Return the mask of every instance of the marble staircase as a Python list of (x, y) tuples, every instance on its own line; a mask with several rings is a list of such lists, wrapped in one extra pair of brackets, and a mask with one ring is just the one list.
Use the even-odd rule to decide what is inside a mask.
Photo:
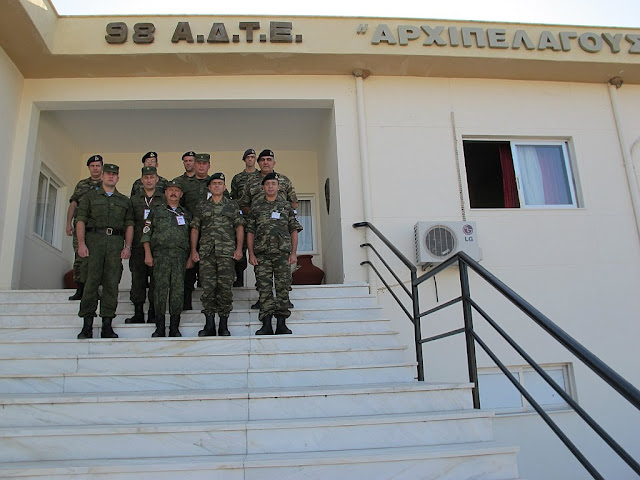
[(229, 321), (232, 337), (197, 338), (204, 320), (196, 293), (193, 311), (182, 313), (182, 338), (150, 339), (154, 325), (124, 325), (124, 319), (134, 313), (126, 291), (121, 291), (114, 327), (120, 339), (99, 339), (99, 318), (94, 325), (94, 340), (75, 340), (81, 321), (77, 316), (78, 302), (67, 301), (69, 291), (0, 291), (0, 478), (33, 479), (244, 479), (457, 479), (517, 480), (516, 448), (494, 443), (491, 412), (472, 410), (470, 384), (433, 384), (415, 381), (415, 364), (365, 284), (294, 287), (291, 297), (295, 307), (288, 323), (294, 335), (256, 337), (257, 311), (249, 309), (257, 294), (249, 288), (234, 289), (234, 310)]

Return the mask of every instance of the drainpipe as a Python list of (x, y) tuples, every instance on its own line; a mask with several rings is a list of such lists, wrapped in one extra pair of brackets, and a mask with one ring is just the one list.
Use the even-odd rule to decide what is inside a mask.
[(609, 93), (619, 141), (624, 163), (633, 209), (638, 234), (640, 237), (640, 194), (634, 168), (632, 162), (630, 151), (627, 146), (623, 131), (623, 126), (619, 108), (617, 90), (622, 86), (623, 82), (622, 77), (614, 77), (609, 80)]
[[(358, 122), (360, 159), (361, 171), (362, 197), (364, 220), (373, 223), (371, 191), (369, 168), (368, 142), (364, 94), (364, 81), (370, 74), (369, 70), (359, 69), (354, 69), (352, 73), (355, 78)], [(367, 278), (372, 292), (378, 292), (374, 282), (374, 276), (367, 267)], [(369, 230), (365, 228), (365, 241), (370, 243), (372, 235)], [(369, 260), (368, 248), (367, 251), (367, 260)]]

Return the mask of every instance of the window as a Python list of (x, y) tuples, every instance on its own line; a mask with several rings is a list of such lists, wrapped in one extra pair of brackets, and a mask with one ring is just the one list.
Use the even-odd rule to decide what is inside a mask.
[(302, 225), (303, 229), (299, 234), (298, 239), (298, 246), (297, 253), (302, 254), (317, 253), (315, 225), (315, 199), (313, 195), (298, 195), (298, 199), (299, 201), (297, 210), (298, 214), (297, 215), (299, 223)]
[[(480, 403), (482, 408), (494, 409), (502, 413), (513, 413), (534, 411), (532, 407), (501, 371), (496, 368), (478, 369), (478, 379), (480, 394)], [(552, 389), (543, 378), (529, 366), (511, 367), (508, 369), (520, 383), (545, 410), (560, 410), (569, 407), (556, 391)], [(566, 392), (571, 395), (574, 390), (571, 386), (570, 369), (569, 364), (541, 366), (545, 372)]]
[(34, 233), (40, 238), (53, 246), (57, 246), (57, 231), (56, 218), (59, 206), (59, 199), (61, 188), (59, 184), (48, 175), (45, 171), (41, 171), (39, 176), (34, 223)]
[(463, 144), (470, 201), (470, 208), (568, 208), (577, 206), (574, 181), (568, 154), (567, 142), (557, 141), (500, 141), (464, 140)]

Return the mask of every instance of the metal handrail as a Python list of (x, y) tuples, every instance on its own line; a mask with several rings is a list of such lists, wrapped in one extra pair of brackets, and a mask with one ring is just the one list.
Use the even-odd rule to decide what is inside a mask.
[[(632, 405), (640, 410), (640, 391), (577, 341), (464, 252), (459, 252), (432, 270), (418, 277), (416, 267), (376, 228), (369, 222), (353, 223), (354, 228), (369, 228), (411, 272), (411, 290), (406, 288), (399, 277), (370, 243), (361, 244), (361, 248), (370, 247), (411, 299), (413, 307), (413, 317), (373, 264), (368, 260), (360, 263), (371, 267), (414, 325), (418, 380), (424, 381), (424, 370), (422, 348), (423, 344), (461, 333), (465, 333), (469, 379), (474, 385), (472, 391), (474, 408), (480, 408), (475, 345), (479, 345), (487, 354), (591, 475), (597, 479), (604, 479), (601, 475), (523, 386), (513, 376), (473, 328), (472, 311), (476, 311), (567, 403), (622, 460), (640, 475), (640, 464), (630, 455), (572, 398), (554, 382), (551, 378), (516, 341), (511, 338), (471, 297), (468, 272), (468, 267), (523, 312), (555, 340), (601, 378)], [(418, 285), (454, 265), (459, 266), (461, 296), (424, 312), (420, 312)], [(462, 301), (464, 327), (424, 339), (421, 334), (420, 319)]]

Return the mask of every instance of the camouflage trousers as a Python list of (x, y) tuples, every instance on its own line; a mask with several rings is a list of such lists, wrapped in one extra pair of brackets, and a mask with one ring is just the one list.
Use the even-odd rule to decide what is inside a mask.
[(79, 257), (78, 252), (78, 243), (77, 236), (74, 223), (74, 228), (72, 238), (73, 250), (74, 248), (73, 278), (76, 283), (86, 283), (87, 278), (88, 266), (88, 258), (83, 258)]
[(167, 306), (167, 297), (169, 300), (169, 315), (180, 315), (183, 307), (184, 295), (184, 281), (187, 257), (187, 253), (185, 252), (180, 254), (176, 253), (170, 255), (159, 253), (154, 256), (154, 281), (155, 285), (153, 298), (156, 315), (165, 315)]
[[(257, 254), (258, 265), (255, 266), (255, 273), (260, 302), (260, 307), (259, 320), (268, 316), (272, 316), (288, 318), (291, 313), (288, 306), (289, 302), (289, 292), (291, 285), (291, 268), (288, 262), (289, 255), (285, 253), (277, 254)], [(276, 294), (275, 300), (273, 294), (273, 288), (274, 282)]]
[(220, 317), (228, 316), (232, 309), (232, 284), (235, 277), (235, 266), (233, 257), (222, 257), (211, 255), (200, 259), (200, 277), (203, 290), (202, 298), (203, 308), (202, 312), (206, 315), (215, 315), (217, 312)]
[(153, 275), (153, 267), (146, 266), (144, 259), (144, 250), (142, 246), (133, 248), (129, 262), (129, 268), (132, 278), (132, 284), (130, 294), (130, 299), (132, 303), (144, 303), (147, 296), (147, 287), (148, 289), (148, 298), (150, 303), (154, 301), (154, 287), (155, 283)]
[(100, 316), (104, 318), (112, 318), (116, 316), (116, 310), (118, 302), (118, 287), (123, 269), (121, 255), (124, 244), (123, 237), (115, 235), (109, 236), (98, 233), (86, 233), (86, 243), (89, 250), (87, 279), (78, 315), (80, 317), (95, 317), (98, 304), (98, 289), (101, 284), (103, 288), (100, 300)]

